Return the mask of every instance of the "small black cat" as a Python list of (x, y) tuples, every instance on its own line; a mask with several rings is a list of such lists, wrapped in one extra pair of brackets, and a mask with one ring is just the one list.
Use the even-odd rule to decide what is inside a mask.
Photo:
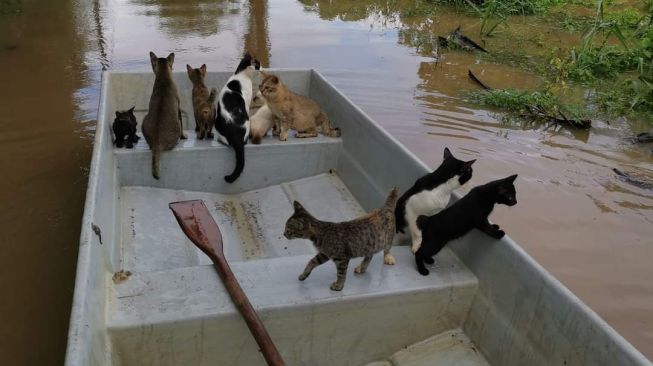
[(512, 206), (517, 203), (514, 182), (518, 175), (513, 175), (503, 179), (496, 180), (474, 188), (466, 195), (451, 206), (432, 216), (428, 217), (423, 215), (418, 217), (417, 226), (422, 232), (422, 243), (415, 256), (418, 272), (425, 276), (429, 274), (429, 270), (425, 267), (424, 263), (430, 264), (434, 263), (433, 256), (439, 252), (447, 243), (464, 235), (475, 228), (496, 239), (500, 239), (505, 235), (504, 231), (500, 230), (498, 225), (489, 223), (488, 218), (496, 203)]
[(124, 146), (128, 148), (133, 148), (133, 144), (139, 140), (139, 136), (136, 135), (137, 127), (137, 120), (133, 113), (135, 106), (126, 111), (115, 111), (116, 117), (113, 123), (113, 131), (116, 138), (115, 142), (116, 146), (120, 148)]

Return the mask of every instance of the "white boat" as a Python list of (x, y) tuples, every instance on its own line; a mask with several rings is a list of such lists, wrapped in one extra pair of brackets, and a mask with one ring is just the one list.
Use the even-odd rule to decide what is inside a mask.
[[(298, 200), (319, 219), (338, 221), (349, 219), (380, 205), (388, 191), (396, 185), (404, 190), (430, 169), (379, 126), (315, 70), (272, 70), (294, 91), (315, 98), (342, 133), (342, 138), (289, 139), (286, 143), (268, 136), (261, 145), (247, 145), (245, 170), (236, 182), (228, 185), (222, 178), (233, 170), (234, 152), (216, 141), (199, 141), (194, 138), (190, 83), (185, 73), (175, 73), (188, 139), (161, 157), (161, 180), (153, 180), (150, 169), (150, 152), (143, 138), (134, 149), (113, 148), (111, 128), (114, 112), (135, 106), (139, 122), (146, 112), (155, 76), (151, 73), (104, 72), (97, 127), (80, 242), (76, 282), (65, 365), (262, 365), (265, 361), (208, 259), (183, 235), (167, 203), (187, 199), (203, 199), (222, 230), (225, 256), (288, 365), (653, 365), (638, 351), (507, 237), (498, 242), (476, 231), (454, 242), (437, 255), (429, 276), (419, 275), (408, 246), (393, 247), (397, 265), (382, 265), (382, 253), (375, 256), (366, 274), (354, 275), (352, 262), (343, 292), (328, 290), (337, 273), (330, 263), (316, 268), (308, 279), (300, 283), (297, 277), (315, 251), (307, 240), (288, 241), (283, 237), (284, 223), (292, 212), (292, 200)], [(221, 87), (231, 73), (208, 73), (207, 86)]]

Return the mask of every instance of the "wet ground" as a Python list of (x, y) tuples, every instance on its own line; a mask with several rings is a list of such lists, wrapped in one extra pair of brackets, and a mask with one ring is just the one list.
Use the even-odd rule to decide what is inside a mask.
[[(531, 255), (649, 357), (653, 358), (653, 203), (653, 192), (619, 180), (611, 168), (617, 168), (644, 180), (653, 181), (653, 157), (647, 147), (630, 144), (624, 137), (653, 128), (638, 120), (597, 121), (591, 131), (574, 131), (556, 126), (501, 120), (501, 116), (463, 101), (464, 91), (477, 88), (466, 77), (469, 68), (494, 87), (534, 88), (542, 82), (533, 72), (457, 51), (436, 52), (432, 34), (444, 34), (460, 24), (471, 37), (478, 33), (479, 20), (442, 8), (427, 17), (406, 17), (400, 10), (406, 1), (394, 7), (379, 1), (248, 1), (118, 0), (45, 2), (35, 1), (9, 1), (12, 8), (0, 15), (0, 132), (0, 164), (4, 177), (0, 182), (0, 291), (6, 295), (0, 303), (3, 325), (0, 331), (0, 353), (14, 364), (60, 364), (63, 360), (74, 279), (79, 231), (93, 136), (101, 69), (149, 70), (148, 50), (161, 55), (176, 52), (175, 69), (182, 72), (186, 63), (196, 67), (206, 62), (209, 70), (232, 70), (245, 49), (254, 52), (266, 67), (315, 67), (418, 156), (432, 166), (439, 164), (446, 145), (461, 159), (477, 159), (472, 185), (517, 173), (518, 206), (497, 208), (492, 218)], [(511, 41), (490, 38), (484, 46), (497, 52), (521, 47), (537, 55), (537, 42), (575, 42), (578, 36), (531, 18), (517, 17), (510, 22)]]

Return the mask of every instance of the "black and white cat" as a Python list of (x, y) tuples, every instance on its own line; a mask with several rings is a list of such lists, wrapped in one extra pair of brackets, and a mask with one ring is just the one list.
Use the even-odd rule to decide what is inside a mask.
[(472, 176), (472, 165), (476, 160), (464, 161), (456, 159), (447, 148), (444, 148), (444, 160), (436, 170), (418, 179), (413, 186), (404, 193), (398, 201), (395, 210), (396, 231), (403, 233), (407, 225), (411, 236), (413, 254), (417, 251), (421, 242), (422, 235), (416, 224), (417, 217), (421, 215), (432, 215), (442, 210), (448, 205), (452, 192), (470, 180)]
[(431, 258), (436, 254), (449, 242), (464, 235), (475, 228), (496, 239), (500, 239), (506, 234), (498, 225), (489, 223), (488, 218), (496, 203), (513, 206), (517, 203), (514, 182), (518, 175), (513, 175), (506, 178), (496, 180), (474, 188), (466, 195), (451, 206), (432, 216), (419, 216), (417, 220), (417, 226), (421, 230), (423, 238), (420, 247), (415, 254), (416, 265), (420, 274), (425, 275), (430, 274), (424, 263), (431, 264), (435, 261)]
[(234, 170), (230, 175), (223, 177), (228, 183), (232, 183), (239, 177), (245, 166), (244, 147), (250, 134), (250, 125), (248, 113), (253, 94), (252, 91), (252, 79), (255, 75), (256, 71), (260, 69), (260, 62), (248, 54), (245, 54), (234, 74), (228, 80), (226, 84), (222, 89), (219, 94), (215, 126), (218, 133), (218, 140), (221, 142), (230, 146), (234, 149), (236, 156), (236, 165)]

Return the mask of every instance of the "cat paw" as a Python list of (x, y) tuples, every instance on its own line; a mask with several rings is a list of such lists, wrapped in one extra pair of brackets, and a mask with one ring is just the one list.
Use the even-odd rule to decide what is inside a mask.
[(419, 249), (421, 245), (419, 244), (421, 243), (413, 243), (411, 249), (412, 253), (415, 254)]
[(116, 147), (121, 148), (124, 146), (124, 142), (120, 140), (117, 140), (115, 141)]
[(424, 268), (418, 268), (418, 272), (422, 275), (425, 276), (429, 275), (430, 271), (428, 269)]
[(300, 280), (298, 281), (303, 281), (307, 278), (309, 274), (301, 273), (303, 274), (300, 274), (298, 278)]
[(206, 135), (206, 136), (208, 139), (212, 139), (214, 138), (214, 134), (210, 132), (209, 131)]
[(182, 134), (180, 136), (181, 139), (186, 139), (188, 138), (186, 134), (182, 132)]
[(394, 265), (396, 262), (395, 257), (390, 254), (386, 254), (388, 255), (384, 255), (384, 264), (389, 265)]
[(127, 147), (125, 148), (132, 149), (133, 147), (133, 143), (129, 140), (128, 140), (125, 145)]
[(337, 282), (335, 282), (331, 284), (330, 289), (334, 291), (341, 291), (343, 289), (344, 285), (345, 284), (340, 284)]
[(427, 264), (430, 264), (428, 265), (434, 264), (434, 259), (431, 257), (427, 257), (422, 260)]
[(365, 273), (365, 269), (362, 268), (362, 265), (357, 266), (354, 270), (354, 273), (358, 274), (362, 274)]

